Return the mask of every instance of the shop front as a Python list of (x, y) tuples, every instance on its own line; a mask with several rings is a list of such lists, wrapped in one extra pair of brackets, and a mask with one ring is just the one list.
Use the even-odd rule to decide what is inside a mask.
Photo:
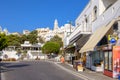
[(120, 40), (119, 25), (118, 26), (119, 22), (118, 22), (114, 23), (114, 25), (112, 26), (113, 32), (113, 34), (108, 34), (108, 45), (104, 47), (103, 46), (104, 60), (104, 72), (102, 72), (106, 75), (110, 77), (117, 78), (118, 78), (118, 76), (120, 73)]
[[(106, 71), (109, 71), (108, 73), (109, 75), (113, 68), (109, 65), (113, 65), (112, 64), (112, 60), (110, 60), (112, 56), (113, 57), (112, 53), (112, 49), (110, 50), (102, 50), (102, 49), (104, 46), (105, 45), (109, 44), (108, 40), (108, 36), (110, 35), (117, 34), (115, 33), (119, 30), (118, 28), (118, 24), (116, 26), (117, 21), (118, 22), (117, 19), (113, 19), (110, 23), (97, 29), (90, 37), (88, 41), (86, 43), (80, 50), (79, 52), (82, 53), (86, 52), (86, 59), (87, 57), (86, 61), (87, 59), (86, 63), (86, 67), (87, 67), (95, 71), (102, 71), (107, 75)], [(110, 40), (113, 42), (115, 42), (113, 38)], [(108, 56), (108, 59), (104, 58)], [(105, 67), (108, 66), (110, 67)], [(107, 70), (105, 71), (102, 70)], [(109, 64), (108, 63), (109, 60)], [(106, 66), (105, 64), (106, 62)]]
[(117, 78), (118, 78), (118, 76), (120, 73), (120, 46), (114, 46), (110, 48), (108, 47), (104, 47), (103, 51), (104, 53), (104, 74), (110, 77)]
[(112, 74), (113, 70), (113, 66), (112, 68), (113, 64), (113, 60), (112, 59), (113, 55), (112, 50), (112, 45), (111, 47), (105, 46), (107, 47), (103, 47), (104, 59), (104, 72), (103, 73), (108, 76), (111, 77), (113, 76), (113, 72)]
[(68, 46), (68, 47), (64, 49), (64, 53), (65, 61), (71, 64), (73, 64), (73, 62), (76, 58), (76, 56), (74, 54), (75, 50), (75, 46), (71, 45), (73, 46)]

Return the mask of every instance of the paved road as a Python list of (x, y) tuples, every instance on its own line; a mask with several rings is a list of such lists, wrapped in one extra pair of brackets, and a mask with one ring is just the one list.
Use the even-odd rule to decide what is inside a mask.
[(60, 68), (54, 64), (49, 62), (43, 61), (27, 61), (25, 62), (9, 63), (3, 64), (3, 66), (5, 66), (3, 70), (2, 68), (2, 73), (3, 73), (2, 75), (4, 80), (83, 80), (81, 79), (76, 76), (72, 75), (72, 74), (65, 71)]

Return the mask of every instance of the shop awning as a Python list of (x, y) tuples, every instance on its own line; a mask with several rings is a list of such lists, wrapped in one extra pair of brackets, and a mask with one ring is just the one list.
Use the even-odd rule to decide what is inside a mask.
[(91, 35), (89, 39), (86, 43), (80, 50), (79, 52), (81, 53), (89, 51), (94, 51), (95, 46), (98, 44), (98, 43), (104, 36), (107, 32), (112, 26), (115, 22), (115, 19), (112, 20), (112, 21), (105, 26), (103, 26), (99, 28)]
[(69, 42), (70, 45), (75, 43), (77, 40), (81, 38), (82, 34), (78, 34), (80, 35), (73, 37), (75, 38), (71, 40), (71, 38)]
[(69, 43), (70, 45), (73, 44), (80, 39), (82, 39), (80, 38), (84, 36), (82, 35), (88, 35), (92, 33), (90, 32), (80, 32), (78, 33), (74, 36), (74, 37), (69, 40)]
[(79, 50), (84, 46), (87, 41), (88, 41), (91, 34), (82, 34), (80, 40), (79, 38), (76, 42), (77, 44), (76, 49)]

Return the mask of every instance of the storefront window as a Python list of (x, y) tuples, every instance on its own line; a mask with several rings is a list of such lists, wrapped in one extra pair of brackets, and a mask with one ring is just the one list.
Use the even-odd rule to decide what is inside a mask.
[(103, 51), (100, 51), (100, 60), (104, 61), (103, 60), (103, 56), (104, 58)]
[(103, 52), (101, 51), (95, 51), (94, 53), (93, 51), (92, 57), (93, 65), (97, 67), (100, 67), (103, 62)]
[(105, 61), (104, 65), (105, 63), (104, 68), (107, 70), (112, 71), (112, 51), (106, 51), (104, 53), (104, 57), (105, 58), (104, 61), (105, 59), (104, 63)]
[(109, 69), (108, 70), (112, 71), (112, 51), (109, 51)]
[(104, 65), (105, 69), (108, 69), (108, 52), (106, 52), (108, 51), (104, 52), (105, 57), (104, 55), (105, 59), (105, 62), (104, 60), (105, 64), (104, 62), (105, 66)]

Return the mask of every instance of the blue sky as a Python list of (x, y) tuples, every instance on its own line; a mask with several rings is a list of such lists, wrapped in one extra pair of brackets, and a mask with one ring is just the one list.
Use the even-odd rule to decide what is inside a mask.
[(75, 21), (75, 20), (79, 15), (84, 8), (88, 2), (90, 0), (0, 0), (0, 26), (2, 26), (2, 28), (7, 28), (9, 32), (18, 32), (22, 33), (23, 30), (29, 30), (31, 31), (37, 28), (50, 27), (48, 28), (53, 29), (54, 21), (56, 19), (58, 20), (59, 26), (61, 26), (69, 22), (67, 21), (72, 21), (73, 25)]

